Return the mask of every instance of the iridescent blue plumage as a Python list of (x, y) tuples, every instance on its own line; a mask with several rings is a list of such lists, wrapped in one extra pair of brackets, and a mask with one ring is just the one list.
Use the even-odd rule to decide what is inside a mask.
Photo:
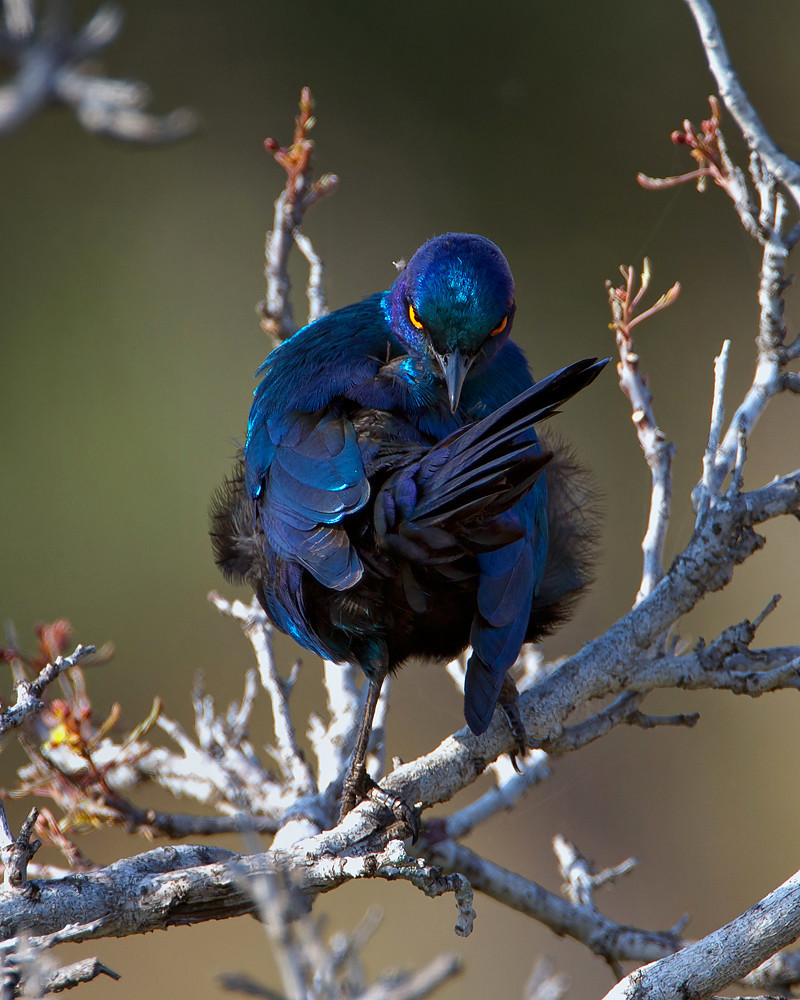
[[(522, 352), (509, 338), (515, 315), (514, 283), (504, 256), (494, 244), (478, 235), (446, 234), (423, 245), (389, 290), (337, 311), (305, 328), (274, 350), (262, 365), (250, 417), (242, 467), (215, 502), (213, 535), (218, 563), (231, 578), (249, 578), (273, 623), (305, 646), (328, 658), (358, 662), (371, 679), (379, 679), (410, 656), (452, 657), (469, 643), (473, 648), (465, 688), (465, 717), (476, 734), (487, 728), (507, 672), (524, 641), (538, 638), (563, 616), (565, 605), (586, 583), (587, 534), (569, 502), (568, 462), (555, 462), (546, 476), (541, 472), (551, 456), (538, 442), (534, 425), (594, 378), (604, 363), (580, 362), (534, 385)], [(562, 526), (553, 536), (553, 518)]]

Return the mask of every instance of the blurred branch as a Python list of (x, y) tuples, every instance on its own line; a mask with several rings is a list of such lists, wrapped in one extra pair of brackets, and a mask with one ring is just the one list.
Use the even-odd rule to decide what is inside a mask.
[(381, 977), (370, 986), (366, 985), (360, 954), (380, 924), (381, 912), (374, 906), (350, 935), (337, 934), (328, 943), (322, 938), (320, 922), (313, 920), (293, 884), (290, 872), (261, 873), (254, 877), (243, 873), (241, 883), (251, 895), (275, 956), (283, 986), (281, 995), (242, 977), (225, 977), (225, 988), (263, 997), (312, 998), (324, 996), (328, 1000), (393, 1000), (422, 998), (459, 971), (459, 964), (454, 955), (442, 954), (415, 973), (396, 973)]
[(560, 1000), (568, 994), (571, 984), (569, 977), (555, 971), (554, 963), (545, 957), (537, 962), (525, 986), (523, 993), (523, 1000)]
[[(416, 1000), (421, 1000), (436, 990), (439, 986), (459, 973), (461, 968), (458, 958), (451, 954), (441, 954), (414, 972), (393, 972), (382, 976), (370, 986), (353, 987), (354, 978), (361, 984), (364, 978), (359, 965), (355, 975), (353, 968), (359, 956), (348, 956), (347, 972), (342, 982), (332, 981), (328, 966), (338, 964), (340, 944), (336, 949), (332, 948), (325, 951), (318, 945), (309, 957), (314, 959), (313, 975), (316, 980), (325, 982), (325, 1000)], [(243, 975), (228, 974), (220, 978), (222, 987), (229, 991), (271, 1000), (286, 1000), (286, 995), (275, 991)]]
[(553, 847), (558, 861), (561, 874), (565, 881), (564, 889), (569, 899), (577, 906), (584, 906), (595, 910), (594, 893), (597, 889), (632, 871), (639, 862), (637, 858), (630, 858), (618, 865), (596, 872), (593, 865), (574, 845), (561, 835), (557, 835), (553, 841)]
[(5, 0), (3, 21), (0, 25), (0, 58), (17, 68), (10, 82), (0, 86), (0, 134), (15, 130), (50, 103), (61, 103), (71, 107), (82, 126), (89, 131), (128, 141), (150, 144), (173, 141), (185, 137), (196, 129), (199, 120), (193, 111), (182, 107), (160, 117), (144, 111), (151, 98), (148, 88), (142, 83), (109, 78), (97, 74), (95, 57), (119, 35), (123, 22), (123, 10), (114, 3), (104, 3), (83, 27), (73, 32), (71, 25), (71, 3), (67, 0), (47, 0), (43, 14), (37, 15), (33, 0)]
[(105, 965), (96, 958), (88, 958), (63, 967), (57, 968), (42, 985), (42, 993), (57, 993), (91, 981), (101, 976), (105, 976), (113, 980), (119, 980), (121, 976)]
[(12, 836), (4, 808), (0, 805), (0, 826), (3, 838), (0, 854), (4, 870), (3, 885), (12, 890), (21, 890), (27, 881), (28, 864), (41, 846), (41, 840), (31, 838), (39, 813), (38, 809), (32, 808), (22, 826), (19, 834), (16, 838)]
[(800, 985), (800, 951), (785, 951), (774, 955), (740, 980), (745, 985), (766, 989), (783, 988)]
[(28, 719), (41, 711), (43, 707), (41, 697), (48, 686), (63, 673), (80, 662), (88, 656), (96, 652), (95, 647), (78, 645), (72, 654), (66, 657), (59, 656), (52, 662), (45, 665), (33, 681), (28, 681), (18, 673), (14, 684), (16, 699), (14, 704), (0, 714), (0, 738), (12, 729), (20, 726)]
[(17, 949), (2, 956), (3, 997), (38, 997), (53, 993), (58, 993), (92, 981), (103, 975), (118, 981), (121, 977), (96, 958), (84, 959), (66, 966), (58, 967), (51, 957), (42, 950), (33, 948), (26, 942), (21, 942)]

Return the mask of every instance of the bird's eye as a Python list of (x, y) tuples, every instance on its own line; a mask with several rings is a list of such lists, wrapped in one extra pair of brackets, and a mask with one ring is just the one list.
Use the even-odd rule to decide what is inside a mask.
[(502, 320), (495, 328), (490, 331), (490, 336), (494, 336), (498, 335), (503, 332), (507, 325), (508, 319), (508, 315), (505, 315)]
[(414, 308), (413, 304), (409, 303), (408, 312), (408, 316), (411, 323), (415, 328), (419, 329), (423, 329), (424, 324), (420, 321)]

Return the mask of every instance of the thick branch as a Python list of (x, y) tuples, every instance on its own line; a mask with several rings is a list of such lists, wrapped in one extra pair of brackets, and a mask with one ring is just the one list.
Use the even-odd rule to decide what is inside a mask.
[(272, 851), (244, 858), (224, 849), (182, 846), (157, 849), (92, 872), (75, 874), (64, 879), (30, 882), (24, 896), (0, 889), (0, 939), (6, 940), (21, 934), (48, 935), (75, 924), (70, 940), (78, 941), (109, 936), (123, 936), (255, 912), (256, 905), (242, 877), (253, 878), (265, 872), (287, 872), (296, 891), (309, 895), (326, 892), (358, 877), (409, 881), (431, 896), (454, 892), (458, 908), (457, 933), (469, 934), (473, 917), (470, 885), (457, 874), (446, 875), (407, 855), (400, 841), (392, 841), (378, 854), (363, 850), (345, 857), (334, 857), (335, 846), (343, 844), (341, 834), (333, 833), (301, 841), (289, 851)]

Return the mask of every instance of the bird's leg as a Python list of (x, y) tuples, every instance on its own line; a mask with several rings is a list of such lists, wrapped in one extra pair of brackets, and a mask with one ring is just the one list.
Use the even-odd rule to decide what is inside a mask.
[(510, 675), (506, 674), (498, 699), (498, 703), (504, 711), (516, 744), (516, 751), (510, 751), (509, 755), (515, 770), (519, 773), (516, 757), (517, 753), (524, 757), (528, 749), (526, 732), (518, 706), (518, 692), (515, 684)]
[(366, 797), (367, 789), (366, 759), (373, 721), (385, 674), (381, 673), (376, 677), (370, 678), (364, 709), (358, 735), (348, 773), (344, 779), (339, 818), (340, 820), (355, 807), (356, 803)]
[(399, 797), (382, 789), (366, 771), (366, 759), (375, 711), (385, 676), (384, 672), (375, 677), (370, 678), (364, 709), (357, 739), (349, 769), (344, 781), (340, 806), (339, 822), (355, 807), (358, 801), (370, 798), (387, 808), (410, 830), (414, 843), (419, 836), (419, 818), (415, 810)]

